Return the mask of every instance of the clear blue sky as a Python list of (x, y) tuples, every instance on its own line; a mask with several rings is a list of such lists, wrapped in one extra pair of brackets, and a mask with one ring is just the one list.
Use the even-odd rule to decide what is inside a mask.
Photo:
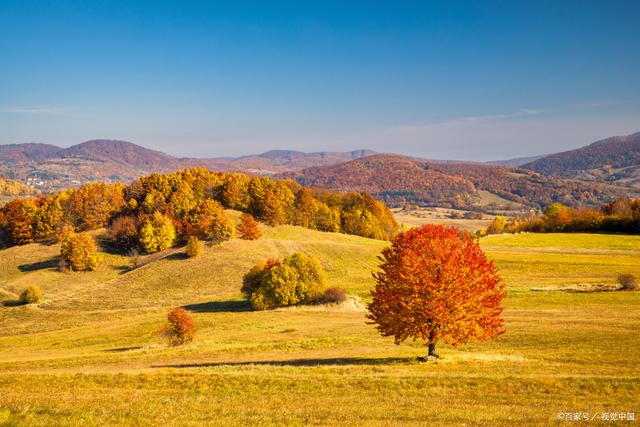
[(640, 131), (640, 1), (416, 1), (294, 1), (290, 2), (196, 1), (59, 1), (1, 0), (0, 5), (0, 143), (44, 142), (65, 146), (96, 138), (124, 139), (176, 155), (193, 156), (241, 155), (278, 148), (312, 151), (365, 148), (437, 158), (485, 160), (537, 154), (580, 146), (603, 137)]

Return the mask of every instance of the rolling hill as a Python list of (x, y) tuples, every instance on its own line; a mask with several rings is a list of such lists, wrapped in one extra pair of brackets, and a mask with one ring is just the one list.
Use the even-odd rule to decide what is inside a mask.
[(532, 171), (485, 164), (454, 162), (434, 162), (411, 159), (402, 156), (382, 154), (359, 159), (339, 165), (307, 168), (299, 172), (281, 174), (280, 177), (293, 179), (305, 186), (334, 189), (340, 191), (367, 191), (392, 206), (411, 204), (469, 209), (514, 209), (513, 203), (518, 204), (520, 210), (529, 207), (539, 208), (555, 202), (561, 202), (573, 206), (595, 206), (629, 194), (628, 190), (617, 186), (544, 176)]
[[(19, 426), (190, 425), (451, 425), (524, 426), (553, 424), (568, 400), (595, 413), (609, 411), (620, 402), (634, 402), (640, 390), (637, 366), (640, 350), (636, 343), (640, 308), (638, 292), (603, 292), (588, 294), (565, 292), (532, 292), (531, 287), (554, 287), (588, 283), (615, 284), (615, 272), (639, 274), (640, 236), (530, 234), (494, 236), (480, 240), (489, 258), (495, 262), (509, 290), (505, 313), (506, 333), (497, 340), (454, 347), (442, 344), (440, 361), (428, 364), (415, 362), (426, 350), (420, 341), (394, 345), (392, 338), (382, 337), (366, 319), (364, 306), (374, 282), (371, 273), (386, 242), (289, 226), (273, 228), (263, 226), (264, 238), (254, 241), (235, 239), (213, 246), (204, 246), (201, 257), (186, 259), (182, 248), (135, 269), (129, 256), (105, 252), (105, 264), (93, 272), (63, 273), (57, 270), (60, 245), (29, 244), (0, 251), (0, 423)], [(269, 258), (281, 258), (299, 250), (317, 256), (327, 273), (327, 287), (342, 286), (361, 304), (252, 311), (241, 298), (242, 275), (254, 264)], [(176, 347), (168, 346), (157, 333), (171, 308), (181, 306), (191, 313), (197, 329), (193, 343)], [(28, 285), (41, 286), (45, 302), (21, 307), (11, 304)]]
[(598, 141), (584, 147), (573, 150), (553, 154), (525, 164), (521, 167), (547, 175), (602, 182), (614, 182), (621, 185), (640, 187), (640, 132), (629, 135), (613, 137)]
[(93, 140), (65, 148), (44, 144), (16, 144), (0, 146), (0, 174), (14, 178), (46, 191), (69, 187), (95, 181), (112, 182), (119, 181), (128, 182), (140, 176), (155, 172), (169, 172), (187, 167), (200, 166), (212, 169), (228, 171), (232, 170), (264, 174), (270, 174), (317, 165), (330, 165), (373, 154), (371, 150), (359, 150), (348, 152), (328, 152), (306, 153), (295, 151), (276, 150), (257, 155), (246, 156), (235, 158), (212, 158), (208, 159), (178, 158), (125, 141), (111, 140)]

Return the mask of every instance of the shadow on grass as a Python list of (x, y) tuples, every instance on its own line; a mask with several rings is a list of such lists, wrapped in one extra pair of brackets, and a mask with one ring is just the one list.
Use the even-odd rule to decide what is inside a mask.
[(24, 305), (26, 305), (25, 303), (19, 300), (5, 300), (1, 302), (0, 301), (0, 305), (6, 307), (16, 307)]
[(247, 300), (231, 300), (229, 301), (218, 301), (186, 305), (182, 307), (189, 311), (197, 313), (218, 312), (242, 312), (251, 311), (251, 307)]
[(130, 347), (125, 347), (109, 349), (103, 350), (106, 352), (116, 353), (120, 353), (129, 351), (138, 350), (142, 349), (144, 347), (138, 346), (134, 346)]
[(169, 260), (184, 260), (189, 258), (186, 253), (182, 252), (178, 252), (164, 257), (164, 259)]
[(304, 367), (327, 366), (355, 366), (359, 365), (372, 366), (389, 365), (415, 363), (417, 359), (412, 357), (396, 358), (332, 358), (322, 359), (318, 358), (285, 360), (275, 361), (257, 361), (235, 362), (217, 362), (191, 363), (167, 365), (155, 365), (154, 368), (194, 368), (217, 367), (261, 366), (283, 366)]
[(29, 272), (52, 268), (57, 269), (59, 265), (60, 261), (60, 256), (56, 256), (48, 260), (36, 262), (28, 264), (23, 264), (18, 266), (18, 269), (22, 272)]

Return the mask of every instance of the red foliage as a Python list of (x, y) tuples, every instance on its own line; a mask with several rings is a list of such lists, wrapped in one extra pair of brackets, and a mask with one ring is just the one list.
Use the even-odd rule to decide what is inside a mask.
[(164, 335), (167, 337), (172, 345), (181, 345), (192, 341), (196, 330), (193, 320), (189, 313), (185, 310), (181, 308), (173, 308), (168, 314), (168, 323), (163, 330)]
[(373, 300), (369, 305), (368, 318), (374, 322), (383, 336), (393, 336), (397, 345), (408, 338), (424, 340), (430, 347), (429, 354), (434, 354), (435, 345), (440, 339), (453, 346), (473, 340), (483, 341), (494, 338), (504, 332), (501, 303), (506, 294), (502, 283), (492, 262), (488, 260), (477, 242), (460, 233), (456, 228), (439, 225), (425, 225), (420, 228), (411, 229), (395, 238), (391, 247), (384, 249), (381, 258), (380, 273), (374, 273), (376, 286), (372, 293)]

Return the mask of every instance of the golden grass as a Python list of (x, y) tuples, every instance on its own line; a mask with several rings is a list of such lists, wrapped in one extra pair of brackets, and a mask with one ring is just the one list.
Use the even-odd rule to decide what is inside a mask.
[[(640, 276), (640, 239), (627, 236), (577, 235), (539, 235), (495, 236), (481, 241), (489, 256), (495, 261), (510, 291), (506, 304), (507, 333), (493, 342), (456, 347), (440, 346), (441, 361), (420, 365), (414, 358), (426, 351), (418, 342), (396, 346), (366, 322), (364, 311), (333, 307), (252, 312), (240, 296), (241, 275), (255, 262), (304, 250), (318, 256), (327, 271), (329, 286), (341, 286), (366, 302), (378, 253), (387, 243), (351, 236), (316, 232), (290, 226), (264, 229), (264, 238), (257, 241), (233, 240), (214, 247), (205, 246), (202, 257), (187, 259), (178, 253), (131, 271), (128, 257), (111, 254), (99, 272), (59, 273), (53, 265), (57, 246), (32, 245), (0, 251), (0, 295), (10, 298), (28, 284), (40, 285), (49, 301), (38, 306), (0, 307), (0, 424), (17, 425), (331, 425), (546, 425), (554, 423), (557, 412), (638, 411), (640, 350), (636, 338), (640, 323), (640, 292), (575, 293), (530, 291), (534, 287), (557, 287), (588, 283), (615, 283), (616, 274), (626, 272)], [(192, 311), (198, 330), (194, 343), (181, 347), (168, 347), (156, 334), (170, 307), (181, 305)]]

